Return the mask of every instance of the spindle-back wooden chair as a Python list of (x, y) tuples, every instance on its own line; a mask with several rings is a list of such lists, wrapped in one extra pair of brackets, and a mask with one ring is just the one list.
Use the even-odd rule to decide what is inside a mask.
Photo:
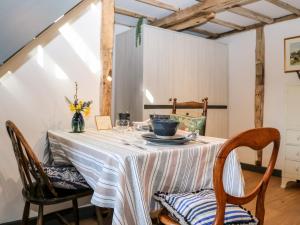
[(202, 109), (202, 111), (201, 115), (203, 116), (207, 116), (208, 103), (208, 99), (207, 97), (202, 99), (202, 102), (188, 101), (190, 102), (177, 102), (177, 98), (175, 98), (173, 99), (172, 108), (172, 114), (176, 114), (178, 108), (179, 109)]
[[(205, 117), (205, 122), (203, 125), (203, 133), (200, 135), (205, 135), (206, 129), (207, 119), (208, 101), (208, 97), (206, 97), (202, 99), (202, 102), (197, 102), (193, 101), (187, 102), (177, 102), (177, 98), (175, 98), (173, 99), (172, 110), (172, 114), (176, 114), (177, 113), (177, 109), (202, 109), (202, 111), (201, 116)], [(189, 113), (187, 113), (186, 116), (189, 116)]]
[[(23, 186), (22, 194), (25, 200), (25, 204), (22, 221), (22, 225), (28, 225), (28, 220), (30, 208), (30, 204), (35, 204), (39, 206), (38, 211), (37, 225), (44, 225), (44, 218), (43, 211), (45, 205), (52, 205), (68, 201), (72, 201), (75, 220), (75, 224), (79, 225), (79, 216), (77, 199), (86, 196), (93, 194), (93, 189), (72, 190), (56, 189), (54, 187), (44, 171), (41, 164), (28, 143), (20, 131), (13, 122), (7, 120), (6, 125), (7, 131), (11, 140), (17, 163), (19, 172)], [(66, 225), (67, 221), (59, 214), (57, 214), (59, 221)]]

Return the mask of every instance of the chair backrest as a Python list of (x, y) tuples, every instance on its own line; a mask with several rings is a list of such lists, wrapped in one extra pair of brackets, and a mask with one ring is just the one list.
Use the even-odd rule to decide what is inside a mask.
[[(243, 205), (253, 200), (257, 195), (256, 208), (256, 217), (259, 221), (259, 225), (263, 225), (264, 221), (264, 216), (265, 212), (264, 205), (265, 193), (277, 159), (280, 143), (280, 134), (278, 130), (273, 128), (259, 128), (246, 131), (228, 140), (222, 147), (218, 153), (215, 163), (214, 168), (213, 180), (217, 203), (217, 212), (215, 220), (214, 225), (224, 225), (224, 216), (226, 203), (238, 205)], [(265, 173), (259, 183), (254, 190), (247, 195), (243, 197), (238, 197), (232, 196), (225, 192), (223, 184), (223, 172), (226, 159), (230, 152), (239, 147), (248, 147), (256, 151), (261, 150), (273, 142), (273, 149), (271, 157), (267, 168)]]
[(192, 101), (188, 102), (177, 102), (177, 98), (174, 98), (173, 101), (172, 110), (172, 114), (176, 114), (177, 109), (201, 109), (202, 107), (202, 111), (201, 115), (205, 117), (206, 117), (203, 129), (203, 133), (200, 135), (205, 135), (206, 131), (207, 117), (208, 101), (208, 97), (204, 97), (206, 98), (203, 98), (201, 103), (199, 102)]
[(172, 110), (172, 114), (176, 114), (177, 109), (198, 109), (203, 108), (201, 116), (207, 116), (208, 100), (207, 96), (206, 98), (202, 99), (202, 103), (193, 101), (187, 102), (177, 102), (177, 98), (174, 98), (173, 101)]
[(34, 190), (39, 197), (44, 197), (44, 191), (43, 193), (44, 188), (48, 188), (51, 193), (55, 196), (57, 196), (57, 194), (51, 183), (49, 179), (45, 173), (38, 159), (20, 131), (13, 122), (7, 120), (6, 125), (7, 131), (11, 140), (14, 152), (18, 166), (18, 168), (23, 185), (24, 189), (27, 193), (32, 193)]

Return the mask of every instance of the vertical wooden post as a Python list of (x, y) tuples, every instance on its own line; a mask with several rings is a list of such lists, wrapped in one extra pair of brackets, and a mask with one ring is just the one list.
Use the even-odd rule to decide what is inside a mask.
[(101, 87), (102, 91), (102, 95), (100, 101), (101, 115), (110, 116), (111, 114), (112, 90), (112, 82), (111, 78), (112, 74), (112, 68), (113, 58), (112, 58), (114, 39), (114, 0), (102, 0), (102, 15), (101, 38), (101, 50), (102, 70), (102, 74), (103, 72)]
[[(264, 31), (264, 27), (261, 27), (256, 29), (256, 73), (255, 94), (255, 128), (259, 128), (263, 127), (263, 120), (264, 100), (264, 91), (265, 59), (265, 44)], [(257, 151), (257, 158), (256, 165), (261, 167), (262, 163), (262, 151)]]

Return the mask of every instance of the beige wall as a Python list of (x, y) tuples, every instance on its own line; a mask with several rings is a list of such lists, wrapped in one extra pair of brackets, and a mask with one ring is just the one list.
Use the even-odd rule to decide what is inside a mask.
[[(280, 153), (276, 167), (281, 170), (284, 156), (285, 130), (285, 93), (287, 85), (292, 84), (300, 84), (300, 81), (295, 73), (284, 74), (284, 38), (288, 37), (299, 36), (300, 32), (299, 28), (300, 24), (300, 19), (289, 21), (267, 26), (265, 28), (266, 55), (265, 58), (266, 63), (265, 68), (265, 97), (264, 120), (264, 126), (269, 126), (278, 128), (281, 132), (282, 140)], [(255, 30), (253, 31), (245, 32), (219, 40), (220, 41), (228, 44), (229, 50), (229, 135), (231, 136), (246, 129), (254, 128), (254, 101), (255, 79)], [(254, 164), (256, 157), (255, 152), (248, 152), (240, 151), (239, 155), (242, 162)], [(270, 155), (270, 151), (262, 157), (265, 165)]]
[[(5, 121), (9, 119), (15, 122), (22, 131), (37, 155), (42, 161), (44, 149), (46, 145), (46, 133), (48, 129), (70, 129), (71, 115), (63, 96), (73, 97), (74, 93), (74, 82), (77, 81), (79, 85), (79, 94), (80, 98), (93, 100), (92, 113), (86, 120), (88, 127), (94, 127), (94, 115), (98, 113), (99, 108), (100, 60), (100, 3), (91, 0), (85, 2), (69, 16), (59, 23), (49, 32), (36, 40), (9, 63), (1, 67), (0, 82), (0, 101), (1, 105), (0, 116), (0, 150), (1, 154), (0, 161), (0, 223), (17, 220), (21, 218), (24, 203), (21, 194), (21, 181), (17, 170), (17, 166), (8, 136), (5, 129)], [(9, 69), (12, 72), (6, 73)], [(7, 75), (1, 77), (5, 73)]]

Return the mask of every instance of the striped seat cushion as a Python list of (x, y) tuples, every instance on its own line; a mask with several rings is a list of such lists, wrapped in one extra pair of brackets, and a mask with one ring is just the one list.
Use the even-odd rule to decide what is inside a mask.
[[(216, 213), (216, 200), (215, 196), (214, 191), (210, 190), (203, 190), (196, 193), (182, 193), (174, 194), (156, 193), (154, 197), (156, 200), (160, 201), (163, 206), (168, 210), (173, 218), (177, 220), (180, 224), (185, 225), (213, 225)], [(224, 225), (258, 225), (258, 220), (247, 211), (241, 207), (236, 205), (231, 204), (227, 204), (225, 212), (225, 220)]]

